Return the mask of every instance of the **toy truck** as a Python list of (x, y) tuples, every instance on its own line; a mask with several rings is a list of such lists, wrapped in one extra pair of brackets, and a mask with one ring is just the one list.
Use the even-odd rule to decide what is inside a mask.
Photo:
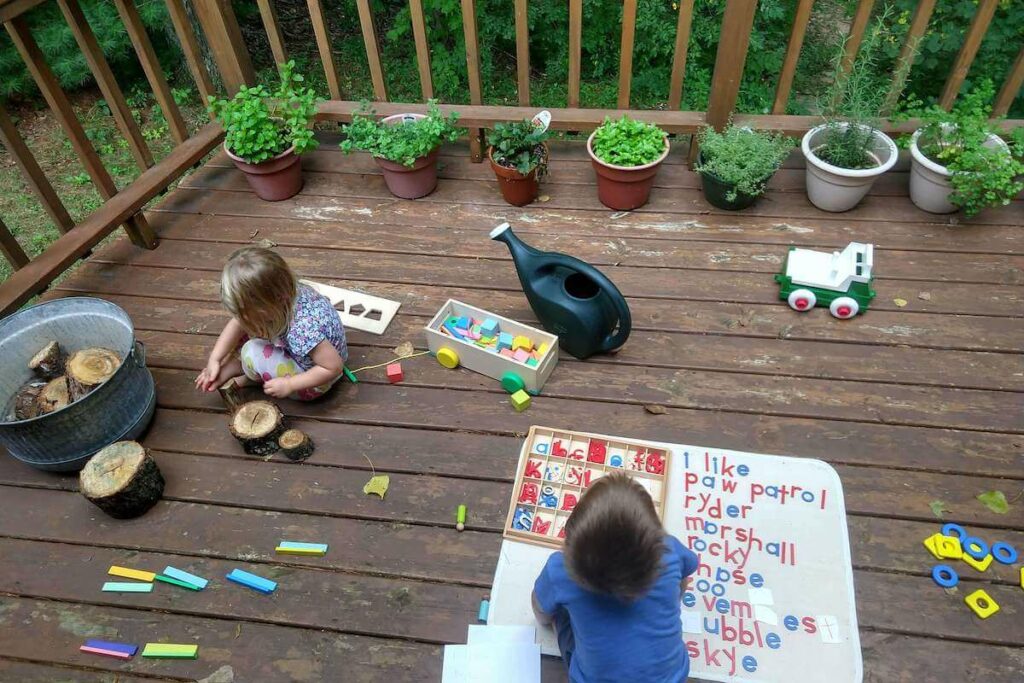
[(851, 242), (843, 251), (829, 253), (797, 248), (790, 248), (782, 273), (775, 276), (775, 280), (780, 284), (780, 298), (786, 300), (790, 307), (799, 312), (807, 311), (816, 306), (827, 306), (831, 314), (838, 319), (848, 319), (867, 309), (875, 294), (871, 287), (873, 279), (873, 244)]

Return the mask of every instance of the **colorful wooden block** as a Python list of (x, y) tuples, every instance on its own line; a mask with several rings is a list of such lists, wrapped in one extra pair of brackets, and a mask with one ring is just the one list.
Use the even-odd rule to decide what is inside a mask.
[(386, 366), (386, 376), (390, 383), (395, 383), (403, 381), (404, 377), (403, 371), (400, 363), (393, 363)]
[(199, 586), (168, 576), (158, 574), (155, 578), (156, 581), (161, 582), (196, 591), (201, 590)]
[(278, 583), (236, 568), (225, 577), (233, 582), (253, 589), (265, 594), (273, 593)]
[(464, 339), (466, 335), (466, 331), (457, 328), (449, 323), (445, 323), (443, 327), (449, 334), (451, 336), (458, 339)]
[(498, 322), (491, 318), (486, 318), (480, 326), (480, 330), (481, 334), (487, 337), (494, 337), (501, 330)]
[(504, 357), (511, 358), (509, 359), (514, 359), (514, 354), (509, 348), (499, 349), (499, 354)]
[(198, 645), (190, 644), (147, 643), (144, 648), (142, 653), (142, 657), (151, 658), (163, 658), (196, 659), (198, 652)]
[(520, 348), (520, 349), (513, 351), (513, 357), (517, 362), (524, 363), (530, 357), (528, 352)]
[(499, 350), (509, 349), (510, 350), (512, 349), (513, 341), (514, 339), (512, 335), (507, 333), (502, 332), (498, 336), (498, 340), (497, 344)]
[(201, 590), (207, 586), (208, 580), (190, 573), (175, 568), (171, 566), (166, 566), (162, 573), (165, 576), (179, 580), (193, 585), (197, 587)]
[(120, 652), (133, 656), (137, 653), (138, 649), (137, 645), (132, 644), (90, 639), (86, 641), (85, 646), (93, 648), (101, 649)]
[(542, 357), (548, 350), (549, 346), (546, 342), (542, 342), (537, 349), (538, 355)]
[(519, 350), (521, 349), (527, 352), (531, 351), (533, 347), (533, 342), (528, 337), (520, 335), (513, 338), (512, 347), (513, 351)]
[(102, 587), (103, 592), (143, 593), (153, 592), (153, 583), (110, 582), (105, 582)]
[(83, 645), (78, 649), (82, 652), (99, 655), (106, 656), (123, 660), (130, 660), (133, 656), (125, 652), (117, 650), (111, 650)]
[(527, 366), (532, 367), (537, 367), (539, 363), (537, 359), (531, 356), (525, 360)]
[(993, 559), (991, 555), (986, 555), (984, 559), (978, 560), (967, 553), (964, 553), (960, 559), (979, 572), (985, 572), (992, 563)]
[(935, 541), (935, 546), (936, 552), (942, 559), (961, 559), (963, 552), (959, 538), (948, 536), (939, 536)]
[(328, 549), (328, 545), (319, 543), (307, 543), (301, 542), (281, 541), (275, 549), (277, 553), (282, 554), (305, 555), (312, 555), (321, 556), (325, 555)]
[(997, 542), (992, 545), (991, 550), (991, 554), (995, 560), (1003, 564), (1014, 564), (1018, 558), (1018, 553), (1011, 545), (1005, 542)]
[(923, 540), (923, 544), (936, 559), (943, 559), (938, 553), (936, 543), (938, 538), (942, 537), (942, 533), (937, 533)]
[(456, 328), (463, 331), (468, 331), (472, 326), (472, 319), (467, 316), (461, 316), (457, 321), (455, 325)]
[(510, 396), (510, 401), (516, 412), (521, 412), (527, 409), (531, 403), (531, 398), (529, 394), (522, 390), (519, 390)]
[(979, 589), (965, 597), (965, 602), (979, 618), (986, 619), (999, 611), (1000, 607), (983, 589)]
[(108, 573), (110, 575), (133, 579), (146, 582), (153, 582), (155, 578), (156, 574), (152, 572), (117, 566), (110, 566)]

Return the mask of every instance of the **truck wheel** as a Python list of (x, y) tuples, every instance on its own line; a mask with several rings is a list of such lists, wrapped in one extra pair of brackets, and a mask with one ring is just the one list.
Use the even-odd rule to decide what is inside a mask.
[(856, 316), (859, 311), (859, 305), (857, 301), (850, 297), (839, 297), (831, 302), (830, 307), (830, 313), (835, 317), (839, 319), (848, 319)]
[(797, 289), (790, 293), (787, 299), (788, 305), (793, 309), (800, 312), (804, 312), (813, 308), (816, 304), (816, 297), (814, 293), (807, 289)]
[(437, 361), (446, 368), (453, 369), (459, 366), (460, 362), (458, 354), (453, 350), (447, 347), (442, 347), (436, 354)]

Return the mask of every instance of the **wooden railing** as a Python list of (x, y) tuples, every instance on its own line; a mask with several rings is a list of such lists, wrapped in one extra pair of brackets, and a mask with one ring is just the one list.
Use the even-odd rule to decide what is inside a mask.
[[(134, 244), (153, 249), (158, 240), (139, 210), (218, 144), (223, 135), (216, 123), (204, 126), (190, 138), (132, 0), (113, 0), (156, 99), (164, 113), (177, 146), (166, 158), (155, 162), (76, 0), (0, 0), (0, 18), (50, 107), (106, 204), (76, 226), (1, 106), (0, 136), (45, 210), (63, 234), (45, 252), (31, 261), (0, 220), (0, 250), (17, 272), (0, 286), (0, 314), (11, 312), (40, 290), (122, 223)], [(770, 115), (734, 114), (757, 6), (756, 0), (726, 0), (721, 35), (729, 37), (718, 44), (707, 112), (680, 111), (694, 0), (680, 0), (666, 110), (629, 110), (637, 5), (637, 0), (623, 0), (617, 103), (618, 110), (580, 108), (583, 0), (569, 0), (567, 108), (551, 109), (553, 129), (585, 132), (623, 112), (658, 125), (672, 134), (692, 134), (707, 124), (721, 129), (730, 120), (753, 127), (799, 135), (818, 123), (817, 117), (785, 115), (814, 0), (798, 0)], [(135, 182), (118, 192), (83, 130), (21, 15), (42, 2), (57, 2), (142, 173)], [(202, 29), (201, 36), (194, 34), (183, 0), (165, 0), (190, 73), (204, 101), (214, 90), (199, 47), (205, 43), (227, 92), (255, 82), (255, 72), (230, 0), (189, 0)], [(483, 130), (498, 122), (528, 117), (542, 104), (531, 100), (528, 0), (514, 0), (518, 106), (484, 106), (475, 0), (461, 0), (470, 104), (442, 105), (444, 111), (459, 111), (461, 123), (469, 128), (473, 159), (483, 159)], [(371, 0), (355, 0), (377, 110), (380, 114), (425, 111), (425, 101), (434, 95), (427, 28), (421, 0), (408, 0), (423, 103), (389, 103)], [(348, 121), (359, 104), (342, 92), (322, 0), (306, 0), (330, 98), (318, 111), (321, 120)], [(974, 17), (940, 96), (941, 106), (952, 107), (994, 14), (999, 0), (979, 0)], [(896, 66), (913, 59), (917, 42), (923, 37), (938, 0), (919, 0)], [(1005, 115), (1024, 82), (1024, 50), (1023, 46), (992, 105), (995, 116)], [(256, 0), (274, 60), (280, 64), (288, 58), (273, 0)], [(846, 41), (843, 68), (853, 65), (876, 0), (860, 0)], [(914, 129), (913, 121), (883, 126), (888, 132), (907, 133)], [(894, 83), (889, 91), (893, 103), (902, 84)]]

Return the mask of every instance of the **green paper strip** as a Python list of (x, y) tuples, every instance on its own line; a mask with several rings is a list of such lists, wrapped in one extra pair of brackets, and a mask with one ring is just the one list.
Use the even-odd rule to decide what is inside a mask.
[(188, 658), (193, 659), (197, 657), (198, 649), (197, 645), (155, 643), (147, 643), (142, 653), (142, 657), (159, 658)]
[(157, 574), (154, 580), (196, 591), (201, 590), (200, 587), (194, 585), (177, 579), (159, 574)]

